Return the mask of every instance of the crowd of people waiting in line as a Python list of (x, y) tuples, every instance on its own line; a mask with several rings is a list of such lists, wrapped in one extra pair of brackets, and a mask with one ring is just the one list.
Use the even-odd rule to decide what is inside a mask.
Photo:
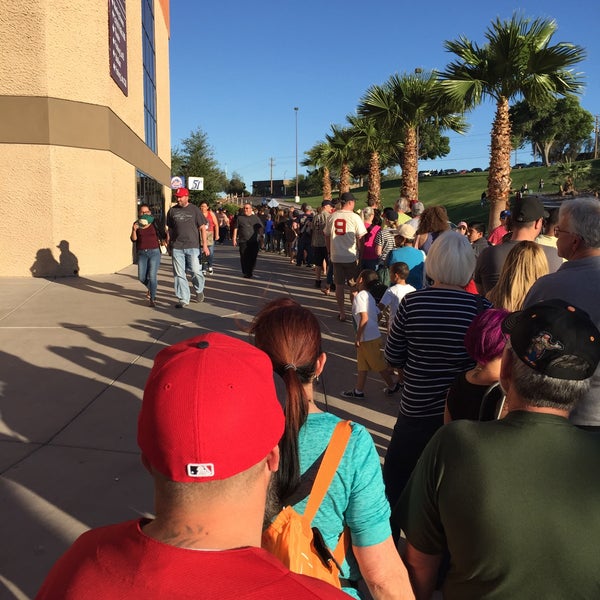
[[(358, 216), (353, 195), (347, 192), (337, 205), (326, 199), (316, 213), (309, 207), (261, 215), (246, 206), (257, 248), (285, 254), (294, 265), (315, 267), (315, 287), (327, 295), (335, 291), (339, 321), (346, 321), (346, 289), (355, 330), (358, 376), (355, 388), (340, 394), (363, 403), (367, 373), (374, 370), (386, 381), (385, 394), (398, 394), (400, 408), (381, 472), (372, 439), (364, 428), (354, 422), (350, 441), (314, 522), (328, 548), (335, 548), (344, 529), (350, 531), (350, 543), (340, 567), (340, 587), (356, 599), (369, 592), (373, 598), (430, 598), (438, 585), (446, 598), (595, 597), (600, 586), (600, 559), (594, 544), (600, 532), (600, 330), (600, 202), (594, 198), (567, 199), (558, 210), (546, 211), (537, 198), (522, 194), (501, 215), (501, 225), (487, 236), (483, 222), (460, 222), (452, 228), (444, 207), (400, 202), (380, 213), (369, 206)], [(267, 442), (241, 465), (242, 444), (220, 445), (215, 433), (209, 436), (228, 462), (235, 465), (221, 485), (258, 461), (261, 485), (244, 484), (256, 490), (255, 520), (211, 544), (200, 536), (172, 540), (166, 533), (185, 530), (194, 514), (197, 532), (207, 518), (216, 531), (231, 529), (217, 518), (223, 508), (240, 509), (238, 493), (227, 493), (222, 507), (209, 486), (216, 477), (203, 451), (188, 448), (177, 460), (188, 467), (187, 475), (171, 470), (173, 447), (160, 443), (174, 434), (194, 436), (212, 425), (210, 421), (182, 425), (175, 418), (158, 427), (156, 398), (169, 388), (156, 379), (170, 352), (211, 354), (210, 346), (235, 343), (210, 334), (159, 353), (145, 393), (142, 414), (148, 412), (156, 447), (148, 446), (147, 421), (140, 419), (139, 447), (156, 483), (157, 517), (128, 526), (127, 534), (140, 548), (158, 541), (169, 569), (178, 577), (195, 566), (205, 571), (205, 552), (195, 559), (182, 552), (184, 567), (172, 565), (166, 546), (227, 551), (242, 546), (260, 546), (258, 514), (267, 501), (266, 524), (293, 498), (312, 465), (325, 450), (339, 418), (321, 411), (314, 402), (313, 383), (325, 367), (319, 323), (311, 311), (286, 298), (273, 301), (262, 309), (249, 328), (256, 346), (268, 356), (274, 373), (283, 380), (285, 425), (273, 427)], [(230, 426), (229, 439), (258, 441), (267, 428), (256, 395), (264, 388), (272, 396), (270, 377), (239, 373), (235, 364), (235, 383), (222, 382), (233, 413), (250, 393), (254, 413), (245, 412), (246, 433), (238, 416), (230, 423), (228, 410), (208, 410), (221, 432)], [(55, 597), (47, 590), (72, 578), (89, 577), (108, 586), (131, 584), (103, 581), (102, 566), (78, 566), (100, 543), (116, 545), (112, 537), (89, 533), (54, 568), (39, 597)], [(237, 598), (267, 597), (248, 592), (250, 557), (238, 556), (236, 564)], [(200, 385), (184, 385), (172, 396), (180, 401), (211, 403), (211, 394)], [(265, 590), (273, 587), (274, 566), (253, 549)], [(307, 588), (297, 598), (335, 597), (333, 588), (327, 591)], [(279, 572), (281, 587), (299, 585), (299, 580)], [(251, 392), (234, 387), (246, 377), (256, 384)], [(209, 469), (201, 482), (189, 468)], [(136, 547), (136, 560), (143, 565), (146, 551)], [(380, 310), (387, 311), (387, 327), (380, 328)], [(300, 512), (307, 506), (305, 498), (291, 504)], [(210, 557), (211, 568), (223, 570), (218, 557)], [(184, 368), (172, 366), (175, 381)], [(157, 579), (144, 570), (150, 586)], [(250, 350), (239, 348), (240, 361)]]

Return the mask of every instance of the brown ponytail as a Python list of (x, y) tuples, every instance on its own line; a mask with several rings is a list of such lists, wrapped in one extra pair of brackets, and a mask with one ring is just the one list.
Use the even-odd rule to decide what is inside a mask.
[(317, 360), (321, 353), (321, 335), (319, 323), (313, 313), (289, 298), (279, 298), (266, 305), (256, 316), (250, 329), (254, 336), (256, 346), (269, 355), (273, 364), (273, 368), (284, 380), (287, 393), (285, 408), (286, 421), (284, 434), (280, 442), (280, 467), (277, 475), (279, 499), (284, 500), (297, 488), (300, 478), (298, 443), (298, 434), (308, 415), (309, 402), (303, 386), (314, 378)]

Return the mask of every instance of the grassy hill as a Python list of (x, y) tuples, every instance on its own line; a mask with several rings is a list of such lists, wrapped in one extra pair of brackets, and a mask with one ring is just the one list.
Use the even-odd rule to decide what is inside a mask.
[[(426, 206), (438, 204), (444, 205), (448, 212), (450, 220), (456, 223), (461, 220), (481, 220), (487, 223), (488, 213), (487, 208), (481, 208), (480, 203), (481, 194), (487, 187), (487, 172), (440, 176), (426, 177), (419, 179), (419, 198)], [(513, 189), (517, 190), (526, 182), (531, 193), (537, 193), (540, 178), (544, 180), (544, 194), (556, 194), (559, 186), (553, 183), (553, 178), (548, 172), (552, 169), (545, 166), (512, 170), (511, 176)], [(400, 194), (400, 180), (390, 180), (382, 183), (382, 206), (392, 206)], [(366, 204), (367, 188), (356, 188), (352, 190), (358, 201), (355, 208), (363, 208)], [(315, 207), (321, 204), (322, 197), (303, 197), (300, 201), (307, 202)], [(600, 178), (600, 160), (591, 161), (592, 167), (592, 177)], [(589, 182), (584, 181), (578, 184), (578, 189), (584, 189), (589, 186)]]

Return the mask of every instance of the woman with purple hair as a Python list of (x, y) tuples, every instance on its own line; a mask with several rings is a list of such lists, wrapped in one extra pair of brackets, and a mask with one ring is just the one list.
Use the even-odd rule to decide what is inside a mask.
[(444, 419), (444, 423), (459, 419), (478, 420), (482, 401), (485, 394), (489, 388), (499, 380), (501, 359), (506, 341), (501, 330), (501, 323), (510, 312), (503, 309), (487, 309), (474, 318), (465, 335), (464, 342), (467, 352), (477, 363), (474, 368), (459, 374), (451, 385), (447, 395)]

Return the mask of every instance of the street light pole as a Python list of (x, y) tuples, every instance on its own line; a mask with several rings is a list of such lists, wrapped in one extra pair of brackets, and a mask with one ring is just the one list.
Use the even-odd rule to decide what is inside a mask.
[(298, 113), (299, 107), (294, 107), (295, 115), (295, 168), (296, 172), (295, 193), (295, 202), (299, 204), (300, 198), (299, 199), (298, 181)]

